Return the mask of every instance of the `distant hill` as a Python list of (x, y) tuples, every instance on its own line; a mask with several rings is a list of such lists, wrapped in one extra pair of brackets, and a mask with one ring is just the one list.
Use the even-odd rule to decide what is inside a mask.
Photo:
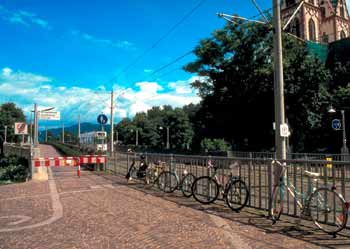
[[(94, 124), (86, 122), (87, 123), (81, 123), (80, 127), (81, 133), (81, 134), (84, 133), (88, 132), (101, 130), (101, 126), (98, 124)], [(66, 132), (74, 134), (74, 136), (77, 136), (78, 130), (78, 125), (72, 125), (74, 126), (69, 126), (64, 128)], [(62, 128), (56, 128), (52, 129), (48, 129), (48, 132), (51, 132), (55, 137), (59, 137), (62, 133)], [(39, 136), (39, 140), (42, 141), (45, 139), (45, 131), (40, 131)], [(109, 132), (110, 128), (110, 125), (105, 125), (104, 127), (105, 131)]]

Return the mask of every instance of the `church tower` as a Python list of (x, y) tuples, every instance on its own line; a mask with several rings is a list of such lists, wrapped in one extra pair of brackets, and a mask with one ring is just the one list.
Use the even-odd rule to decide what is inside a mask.
[(282, 0), (283, 2), (281, 6), (281, 14), (283, 23), (287, 23), (291, 16), (298, 10), (295, 16), (285, 30), (305, 40), (317, 42), (327, 43), (350, 37), (350, 22), (349, 15), (346, 4), (346, 0), (304, 0), (304, 3), (300, 0)]

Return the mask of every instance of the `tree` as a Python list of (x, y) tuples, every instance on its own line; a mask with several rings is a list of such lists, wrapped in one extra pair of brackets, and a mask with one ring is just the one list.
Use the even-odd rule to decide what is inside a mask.
[[(193, 83), (193, 87), (197, 88), (203, 99), (197, 117), (201, 119), (203, 137), (212, 138), (222, 137), (241, 150), (270, 150), (274, 145), (274, 133), (272, 124), (274, 120), (274, 110), (272, 32), (268, 26), (253, 24), (233, 24), (229, 23), (223, 29), (215, 31), (212, 37), (201, 41), (194, 51), (197, 58), (194, 62), (187, 64), (184, 69), (189, 72), (201, 75), (202, 79)], [(319, 145), (314, 143), (313, 137), (321, 127), (321, 111), (328, 105), (329, 97), (327, 88), (330, 78), (328, 71), (320, 61), (309, 53), (305, 44), (290, 36), (283, 35), (284, 53), (285, 97), (287, 119), (293, 130), (292, 136), (290, 140), (296, 151), (312, 150)]]
[(180, 108), (173, 109), (171, 106), (163, 106), (162, 108), (158, 107), (154, 107), (146, 112), (138, 113), (135, 116), (132, 120), (127, 119), (123, 119), (117, 126), (118, 131), (124, 140), (124, 144), (129, 144), (131, 141), (135, 144), (135, 130), (138, 129), (138, 137), (139, 145), (149, 149), (166, 150), (167, 130), (168, 128), (170, 137), (169, 137), (171, 148), (172, 150), (181, 151), (186, 150), (191, 145), (194, 132), (188, 116), (184, 110)]
[(5, 103), (0, 106), (0, 135), (3, 139), (4, 138), (4, 134), (5, 126), (7, 126), (7, 141), (19, 142), (22, 139), (14, 135), (14, 123), (17, 122), (25, 122), (25, 117), (23, 112), (22, 109), (18, 108), (14, 103)]

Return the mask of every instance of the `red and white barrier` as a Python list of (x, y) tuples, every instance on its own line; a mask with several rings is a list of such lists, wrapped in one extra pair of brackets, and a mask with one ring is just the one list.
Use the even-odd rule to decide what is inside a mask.
[(40, 158), (33, 158), (32, 163), (35, 167), (60, 167), (71, 166), (78, 167), (77, 172), (78, 177), (80, 177), (80, 165), (83, 164), (103, 164), (107, 163), (107, 158), (106, 156), (96, 155), (83, 155), (85, 156), (75, 157), (62, 157)]

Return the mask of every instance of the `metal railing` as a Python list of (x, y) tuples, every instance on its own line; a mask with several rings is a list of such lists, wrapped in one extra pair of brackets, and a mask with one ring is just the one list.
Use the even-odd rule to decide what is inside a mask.
[[(196, 156), (159, 154), (145, 154), (147, 163), (151, 166), (157, 161), (162, 161), (180, 176), (184, 169), (193, 174), (197, 177), (211, 174), (207, 166), (210, 159), (214, 165), (219, 166), (218, 175), (220, 182), (226, 183), (230, 172), (244, 180), (250, 192), (250, 197), (248, 202), (248, 206), (263, 210), (269, 210), (270, 197), (272, 193), (274, 182), (273, 170), (270, 158), (237, 158)], [(337, 191), (347, 200), (350, 198), (350, 162), (320, 160), (290, 159), (285, 161), (288, 167), (287, 174), (288, 178), (299, 191), (303, 194), (307, 194), (310, 178), (303, 174), (304, 170), (320, 173), (319, 186), (335, 186)], [(107, 165), (107, 169), (117, 174), (126, 175), (128, 168), (134, 159), (137, 166), (139, 162), (140, 154), (134, 153), (116, 153), (114, 156), (109, 158)], [(300, 212), (296, 202), (291, 196), (287, 195), (285, 209), (283, 210), (284, 214), (295, 216), (299, 216)]]

